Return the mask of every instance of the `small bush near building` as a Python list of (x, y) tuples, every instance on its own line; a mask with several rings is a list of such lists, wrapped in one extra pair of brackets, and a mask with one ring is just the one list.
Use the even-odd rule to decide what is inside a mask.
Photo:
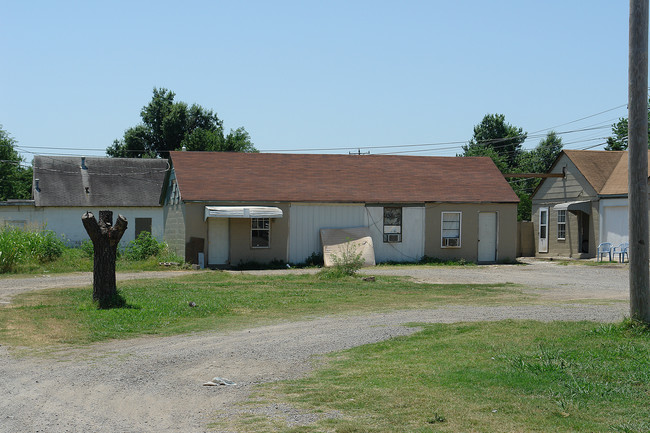
[(0, 273), (5, 273), (14, 271), (19, 264), (31, 261), (37, 261), (41, 263), (50, 262), (60, 257), (63, 253), (65, 249), (65, 244), (54, 232), (46, 230), (38, 231), (31, 231), (10, 227), (0, 228)]
[(321, 276), (328, 278), (333, 278), (350, 276), (354, 276), (364, 265), (364, 260), (361, 253), (356, 246), (348, 239), (341, 251), (340, 254), (332, 254), (330, 257), (333, 263), (333, 266), (320, 272)]
[(124, 254), (127, 259), (137, 261), (144, 260), (152, 256), (159, 256), (166, 248), (166, 244), (157, 241), (149, 232), (142, 231), (135, 240), (129, 242), (125, 250)]

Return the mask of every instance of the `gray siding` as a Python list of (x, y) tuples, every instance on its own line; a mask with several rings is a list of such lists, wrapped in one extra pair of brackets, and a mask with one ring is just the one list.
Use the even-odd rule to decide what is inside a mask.
[[(535, 256), (540, 257), (555, 257), (586, 258), (595, 256), (598, 240), (599, 214), (597, 193), (567, 156), (563, 155), (557, 162), (550, 173), (561, 173), (566, 168), (566, 176), (562, 178), (547, 178), (543, 180), (532, 198), (532, 218), (535, 229)], [(588, 218), (588, 233), (589, 253), (580, 253), (580, 236), (579, 232), (581, 213), (566, 211), (566, 234), (565, 239), (558, 239), (557, 212), (553, 207), (557, 204), (573, 201), (583, 201), (581, 200), (592, 201), (591, 212)], [(548, 253), (539, 253), (539, 210), (543, 207), (549, 207), (548, 246)]]

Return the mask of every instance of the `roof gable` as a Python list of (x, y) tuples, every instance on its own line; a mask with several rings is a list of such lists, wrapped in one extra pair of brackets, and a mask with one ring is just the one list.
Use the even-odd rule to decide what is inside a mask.
[(625, 151), (600, 151), (578, 150), (564, 150), (563, 152), (567, 155), (596, 192), (600, 194), (602, 190), (614, 172), (621, 159), (627, 159)]
[(331, 202), (388, 203), (435, 202), (518, 202), (518, 198), (490, 158), (482, 157), (447, 157), (368, 155), (334, 155), (204, 152), (171, 152), (171, 159), (183, 201), (220, 201)]
[[(604, 186), (600, 192), (603, 195), (627, 195), (629, 187), (628, 183), (629, 171), (629, 161), (628, 152), (624, 150), (623, 155)], [(648, 152), (648, 172), (650, 172), (650, 149)]]
[(169, 165), (167, 160), (159, 159), (77, 157), (45, 156), (37, 155), (34, 159), (34, 184), (38, 179), (38, 189), (34, 186), (33, 193), (36, 206), (140, 206), (144, 207), (159, 206), (161, 190)]

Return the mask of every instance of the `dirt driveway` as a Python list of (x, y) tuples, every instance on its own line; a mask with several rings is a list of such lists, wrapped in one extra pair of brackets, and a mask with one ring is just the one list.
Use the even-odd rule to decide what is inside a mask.
[[(512, 319), (618, 321), (627, 313), (627, 270), (623, 267), (562, 266), (537, 262), (527, 266), (489, 266), (458, 268), (399, 267), (366, 269), (371, 274), (409, 274), (418, 280), (436, 282), (510, 282), (530, 285), (528, 290), (549, 301), (538, 305), (483, 307), (454, 306), (425, 310), (413, 310), (358, 316), (329, 316), (305, 322), (284, 323), (232, 332), (210, 332), (161, 338), (142, 338), (126, 341), (114, 341), (70, 350), (44, 358), (16, 357), (4, 347), (0, 347), (0, 431), (94, 432), (199, 432), (208, 431), (207, 424), (218, 417), (226, 417), (243, 409), (235, 403), (246, 399), (255, 384), (298, 377), (309, 371), (314, 356), (410, 333), (414, 330), (401, 325), (408, 322), (450, 322)], [(290, 422), (307, 422), (315, 417), (286, 406), (270, 405), (262, 415), (280, 417)], [(215, 376), (225, 377), (238, 383), (228, 387), (205, 387), (201, 384)], [(7, 293), (6, 280), (0, 280), (0, 294)], [(579, 300), (601, 300), (606, 302), (575, 302)], [(14, 287), (19, 284), (17, 279), (12, 279)]]

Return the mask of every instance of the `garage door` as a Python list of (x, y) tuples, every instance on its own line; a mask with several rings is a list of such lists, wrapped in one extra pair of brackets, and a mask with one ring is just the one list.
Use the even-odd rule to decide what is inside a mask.
[(629, 237), (628, 222), (628, 213), (627, 206), (608, 206), (603, 208), (603, 212), (601, 216), (602, 220), (602, 229), (600, 242), (609, 242), (615, 245), (625, 242), (628, 242)]

